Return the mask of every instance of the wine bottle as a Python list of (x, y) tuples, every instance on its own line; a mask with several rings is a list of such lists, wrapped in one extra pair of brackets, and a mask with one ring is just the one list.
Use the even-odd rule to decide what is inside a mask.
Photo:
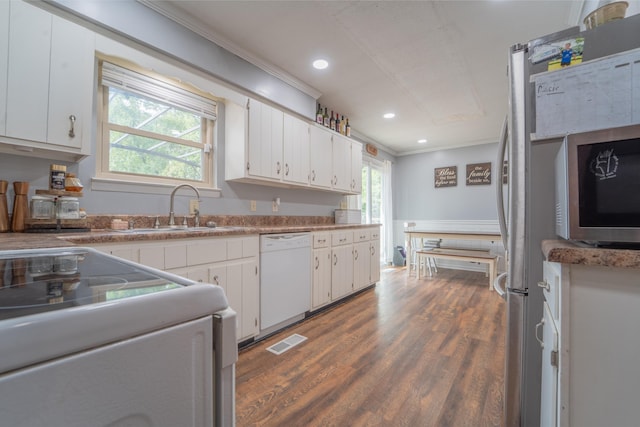
[(330, 126), (329, 117), (327, 111), (327, 107), (324, 108), (323, 120), (323, 124), (325, 127), (329, 127)]
[(340, 134), (345, 135), (346, 131), (346, 122), (344, 116), (343, 114), (340, 123)]
[(338, 113), (336, 113), (335, 126), (335, 131), (339, 133), (340, 133), (341, 123)]
[(351, 130), (349, 122), (349, 120), (348, 118), (346, 119), (345, 134), (348, 137), (352, 136), (351, 135)]
[(316, 122), (319, 124), (323, 124), (324, 118), (323, 120), (323, 115), (321, 105), (322, 104), (318, 103), (318, 107), (316, 115)]
[(332, 109), (330, 119), (330, 129), (334, 131), (336, 130), (336, 124), (334, 116), (334, 113)]

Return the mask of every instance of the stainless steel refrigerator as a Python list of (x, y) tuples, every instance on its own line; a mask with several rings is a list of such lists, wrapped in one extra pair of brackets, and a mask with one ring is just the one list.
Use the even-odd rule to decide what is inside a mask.
[[(543, 278), (542, 240), (555, 238), (555, 176), (554, 161), (564, 136), (569, 133), (630, 124), (637, 120), (637, 113), (620, 116), (612, 111), (619, 105), (606, 94), (610, 88), (618, 89), (624, 68), (612, 63), (619, 58), (623, 59), (640, 46), (640, 14), (582, 32), (576, 27), (510, 47), (508, 62), (509, 89), (509, 109), (498, 154), (498, 166), (506, 160), (507, 184), (497, 180), (499, 220), (506, 250), (507, 272), (498, 277), (494, 286), (506, 302), (507, 323), (505, 353), (504, 413), (506, 426), (540, 426), (541, 373), (542, 351), (535, 335), (536, 325), (543, 316), (543, 294), (538, 284)], [(573, 49), (575, 63), (568, 66), (555, 65), (560, 69), (549, 71), (551, 64), (564, 48)], [(563, 97), (542, 96), (558, 88), (565, 92)], [(625, 79), (640, 74), (640, 61), (630, 64), (636, 71), (632, 76), (624, 75)], [(636, 93), (629, 101), (633, 104), (630, 108), (638, 108), (640, 94)], [(640, 92), (640, 81), (630, 84)], [(606, 110), (610, 103), (613, 107), (611, 113)], [(621, 101), (624, 110), (626, 99)]]

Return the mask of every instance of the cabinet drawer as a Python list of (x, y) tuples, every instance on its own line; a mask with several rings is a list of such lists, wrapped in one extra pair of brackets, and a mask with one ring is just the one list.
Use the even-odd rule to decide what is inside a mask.
[(238, 259), (243, 257), (243, 242), (241, 238), (230, 238), (227, 242), (227, 259), (231, 260), (232, 259)]
[(213, 239), (201, 239), (198, 241), (190, 242), (186, 249), (188, 265), (192, 266), (221, 261), (227, 259), (227, 240), (223, 238), (215, 238)]
[(328, 233), (314, 233), (313, 236), (313, 248), (320, 248), (329, 247), (331, 238), (331, 235)]
[(245, 237), (241, 238), (242, 240), (242, 257), (244, 258), (255, 257), (259, 257), (259, 238), (257, 235), (253, 235), (250, 237)]
[(342, 245), (351, 244), (353, 241), (353, 234), (352, 230), (347, 232), (334, 232), (331, 237), (332, 239), (332, 246), (338, 246)]
[(368, 229), (361, 229), (353, 232), (353, 242), (361, 242), (370, 240), (370, 233)]
[(187, 266), (187, 245), (179, 244), (181, 245), (174, 245), (165, 247), (164, 252), (164, 269), (170, 269)]
[(370, 240), (379, 240), (380, 238), (380, 230), (378, 229), (374, 229), (376, 230), (370, 230)]
[(140, 247), (139, 252), (139, 262), (144, 265), (163, 270), (165, 269), (164, 250), (163, 246), (157, 245), (152, 246), (144, 246)]

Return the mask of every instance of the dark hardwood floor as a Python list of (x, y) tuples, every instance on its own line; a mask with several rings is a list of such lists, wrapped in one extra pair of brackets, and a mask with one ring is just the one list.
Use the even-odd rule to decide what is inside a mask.
[[(502, 426), (504, 345), (504, 303), (488, 286), (488, 280), (483, 273), (442, 269), (432, 278), (407, 277), (405, 268), (383, 269), (381, 281), (374, 287), (344, 303), (241, 351), (236, 369), (237, 426)], [(308, 337), (306, 341), (280, 355), (269, 353), (267, 347), (295, 333)]]

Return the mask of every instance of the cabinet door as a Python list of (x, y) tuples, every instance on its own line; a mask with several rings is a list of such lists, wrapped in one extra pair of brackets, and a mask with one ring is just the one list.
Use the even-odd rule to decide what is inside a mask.
[(226, 284), (224, 287), (230, 306), (237, 314), (237, 338), (239, 341), (257, 335), (259, 331), (259, 283), (257, 271), (257, 260), (244, 261), (229, 263), (226, 266)]
[(323, 306), (331, 301), (331, 248), (321, 248), (313, 251), (313, 277), (312, 306), (314, 309)]
[(346, 138), (339, 135), (332, 135), (332, 187), (337, 190), (348, 192), (351, 191), (352, 184), (351, 175), (351, 141)]
[(260, 299), (259, 280), (257, 264), (257, 260), (250, 260), (242, 262), (242, 308), (243, 338), (254, 336), (259, 333), (259, 321)]
[(283, 121), (284, 125), (283, 134), (283, 181), (309, 185), (309, 165), (310, 164), (309, 151), (310, 142), (309, 138), (309, 126), (306, 122), (286, 114), (285, 113)]
[(356, 141), (351, 141), (351, 179), (350, 192), (357, 194), (362, 194), (362, 144)]
[(558, 331), (550, 308), (545, 300), (544, 305), (542, 325), (542, 354), (541, 395), (541, 426), (557, 426), (558, 372)]
[(49, 85), (50, 50), (52, 26), (52, 17), (48, 12), (21, 1), (11, 1), (10, 6), (9, 51), (8, 60), (7, 113), (6, 136), (34, 141), (46, 141)]
[[(368, 243), (370, 243), (370, 273), (369, 284), (377, 283), (380, 279), (380, 241), (378, 237), (374, 239), (374, 235), (372, 232), (372, 240)], [(375, 236), (379, 235), (376, 231)]]
[(281, 179), (282, 171), (282, 149), (283, 127), (283, 113), (278, 110), (258, 101), (251, 99), (249, 104), (248, 143), (248, 149), (249, 175), (267, 178)]
[(52, 36), (51, 49), (47, 135), (46, 143), (81, 149), (85, 140), (90, 138), (93, 98), (94, 50), (94, 33), (78, 25), (54, 16), (52, 23)]
[(314, 125), (310, 127), (310, 185), (315, 187), (324, 188), (331, 188), (332, 174), (332, 148), (331, 133), (317, 126)]
[(0, 1), (0, 135), (6, 135), (6, 118), (7, 84), (9, 40), (9, 26), (10, 2), (6, 1)]
[(244, 337), (243, 329), (244, 327), (243, 317), (244, 319), (243, 302), (242, 275), (242, 265), (239, 263), (235, 263), (226, 265), (226, 282), (224, 287), (230, 307), (237, 313), (236, 318), (236, 336), (239, 341)]
[(370, 274), (370, 263), (371, 259), (370, 252), (370, 246), (369, 242), (361, 242), (359, 243), (354, 243), (353, 248), (353, 261), (354, 275), (353, 282), (354, 290), (361, 289), (369, 284)]
[(352, 245), (346, 245), (332, 248), (331, 294), (334, 301), (343, 297), (353, 291), (353, 257), (352, 253), (353, 247)]

